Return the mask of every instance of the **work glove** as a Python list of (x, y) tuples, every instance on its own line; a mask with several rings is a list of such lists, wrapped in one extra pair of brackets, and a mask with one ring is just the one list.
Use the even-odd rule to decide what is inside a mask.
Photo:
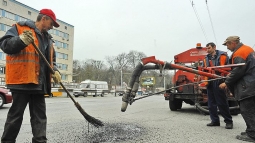
[(61, 82), (61, 76), (59, 72), (57, 71), (55, 71), (53, 75), (52, 73), (52, 77), (55, 83), (57, 83), (57, 84)]
[(24, 30), (26, 31), (23, 31), (23, 33), (19, 35), (20, 39), (22, 40), (24, 44), (28, 45), (32, 43), (34, 40), (34, 38), (32, 34), (32, 31), (28, 30)]

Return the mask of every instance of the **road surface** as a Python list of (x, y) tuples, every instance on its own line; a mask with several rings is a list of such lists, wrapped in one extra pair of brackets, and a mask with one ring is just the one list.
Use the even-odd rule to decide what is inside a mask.
[[(105, 126), (97, 129), (88, 123), (76, 108), (71, 100), (65, 94), (61, 97), (46, 98), (48, 123), (47, 128), (47, 133), (48, 143), (81, 143), (112, 142), (135, 143), (216, 143), (238, 143), (242, 142), (234, 138), (236, 135), (245, 130), (246, 127), (241, 115), (233, 116), (234, 128), (231, 130), (224, 129), (225, 125), (221, 117), (221, 127), (207, 127), (206, 124), (210, 122), (209, 116), (201, 115), (194, 107), (184, 103), (182, 110), (176, 111), (174, 112), (169, 110), (168, 101), (165, 101), (163, 95), (157, 95), (138, 100), (128, 107), (125, 113), (120, 111), (122, 101), (121, 100), (121, 95), (116, 97), (112, 94), (105, 95), (105, 97), (79, 97), (75, 99), (88, 114), (104, 122)], [(17, 143), (30, 143), (32, 137), (28, 106), (25, 112), (22, 126), (17, 139)], [(8, 110), (11, 104), (6, 104), (3, 109), (0, 109), (0, 134), (2, 135), (4, 124)]]

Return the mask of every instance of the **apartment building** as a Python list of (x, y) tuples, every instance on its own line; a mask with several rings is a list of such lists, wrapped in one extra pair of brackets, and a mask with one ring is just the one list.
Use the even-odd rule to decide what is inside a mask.
[[(59, 69), (62, 75), (62, 81), (63, 83), (68, 82), (66, 83), (72, 82), (73, 57), (73, 48), (74, 30), (74, 26), (65, 22), (61, 20), (57, 19), (57, 21), (60, 25), (60, 27), (51, 29), (49, 32), (53, 37), (54, 42), (55, 40), (54, 46), (56, 53), (56, 57), (58, 69)], [(19, 2), (15, 0), (0, 0), (0, 37), (2, 37), (11, 26), (19, 21), (30, 20), (31, 20), (35, 21), (39, 12), (40, 11)], [(6, 55), (0, 49), (0, 80), (1, 84), (5, 84), (5, 61)]]

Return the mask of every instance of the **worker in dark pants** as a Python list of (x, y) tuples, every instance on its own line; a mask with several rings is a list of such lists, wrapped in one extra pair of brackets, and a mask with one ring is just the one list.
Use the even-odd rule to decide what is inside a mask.
[[(56, 17), (53, 11), (49, 9), (41, 9), (35, 22), (30, 20), (25, 21), (21, 21), (13, 25), (0, 40), (0, 46), (2, 51), (6, 53), (6, 86), (12, 92), (13, 100), (12, 106), (10, 107), (5, 124), (3, 133), (1, 139), (1, 143), (15, 143), (23, 121), (23, 115), (26, 107), (29, 103), (30, 119), (33, 137), (31, 143), (47, 143), (46, 132), (46, 125), (47, 121), (46, 112), (46, 108), (44, 96), (46, 94), (51, 95), (51, 86), (52, 76), (55, 83), (59, 83), (61, 80), (61, 76), (57, 69), (56, 60), (56, 55), (54, 50), (52, 36), (47, 32), (54, 27), (59, 27), (59, 25), (56, 21)], [(40, 57), (33, 44), (35, 44), (41, 51), (54, 70), (54, 74), (51, 74), (50, 69), (48, 69), (46, 62)]]
[(212, 82), (207, 86), (208, 104), (209, 111), (210, 113), (211, 123), (207, 124), (207, 126), (220, 126), (220, 120), (218, 114), (218, 108), (220, 112), (220, 113), (224, 119), (224, 121), (226, 124), (225, 128), (228, 129), (232, 129), (233, 127), (233, 123), (231, 115), (229, 109), (228, 100), (227, 102), (227, 97), (224, 90), (219, 88), (220, 81), (218, 80), (214, 81), (210, 81)]
[[(40, 141), (46, 141), (47, 139), (45, 135), (46, 133), (46, 126), (47, 118), (45, 112), (46, 112), (45, 99), (44, 94), (39, 95), (37, 94), (27, 94), (14, 92), (12, 93), (13, 101), (12, 105), (9, 110), (7, 120), (5, 126), (5, 130), (2, 136), (2, 143), (4, 143), (8, 140), (11, 141), (12, 139), (16, 139), (20, 129), (23, 119), (23, 117), (24, 111), (27, 105), (27, 103), (29, 103), (30, 115), (31, 119), (30, 120), (32, 129), (33, 137), (33, 142)], [(14, 143), (12, 142), (6, 142), (7, 143)]]
[[(219, 86), (222, 81), (220, 80), (214, 80), (216, 81), (211, 81), (206, 83), (207, 87), (208, 104), (209, 112), (211, 120), (211, 123), (207, 124), (207, 126), (220, 126), (220, 120), (218, 114), (218, 108), (220, 112), (220, 113), (224, 119), (224, 121), (226, 124), (225, 128), (227, 129), (231, 129), (233, 128), (233, 124), (232, 117), (229, 110), (229, 106), (228, 104), (227, 97), (224, 90), (220, 88), (219, 87)], [(204, 60), (203, 65), (205, 67), (219, 66), (226, 65), (228, 62), (228, 58), (227, 53), (219, 50), (216, 50), (216, 46), (215, 44), (211, 42), (206, 45), (207, 51), (207, 55)], [(215, 74), (219, 74), (221, 73), (217, 73)]]
[(244, 45), (244, 44), (240, 42), (240, 37), (238, 36), (230, 36), (224, 41), (223, 45), (227, 46), (227, 50), (228, 48), (232, 53), (232, 54), (230, 58), (230, 63), (233, 64), (245, 63), (245, 65), (243, 66), (233, 67), (230, 73), (227, 77), (224, 83), (220, 84), (220, 88), (224, 89), (226, 87), (233, 93), (235, 98), (239, 103), (240, 108), (240, 112), (247, 126), (245, 132), (241, 132), (241, 134), (236, 136), (236, 138), (243, 141), (254, 142), (255, 142), (255, 51), (250, 46)]

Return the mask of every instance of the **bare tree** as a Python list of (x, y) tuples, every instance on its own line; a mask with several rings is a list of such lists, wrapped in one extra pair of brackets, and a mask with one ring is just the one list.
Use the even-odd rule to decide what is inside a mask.
[(100, 61), (92, 59), (88, 59), (85, 63), (86, 63), (84, 67), (84, 72), (86, 79), (96, 80), (100, 80), (102, 79), (103, 71), (104, 71), (106, 67), (103, 62), (104, 61)]
[(81, 67), (80, 69), (81, 65), (81, 62), (78, 60), (73, 60), (73, 72), (72, 77), (73, 75), (73, 81), (75, 82), (80, 81), (78, 79), (80, 78), (78, 77), (81, 73)]
[[(119, 54), (116, 56), (108, 56), (104, 59), (106, 59), (106, 63), (105, 65), (103, 61), (100, 61), (92, 59), (88, 59), (83, 61), (75, 60), (73, 62), (73, 73), (81, 73), (76, 76), (73, 76), (73, 78), (76, 82), (80, 82), (87, 79), (108, 81), (109, 86), (116, 85), (122, 85), (121, 81), (124, 82), (128, 83), (129, 81), (134, 68), (141, 60), (143, 58), (147, 56), (142, 52), (134, 51), (134, 50), (127, 53), (129, 54), (123, 53)], [(150, 70), (148, 71), (144, 71), (141, 76), (142, 77), (151, 76), (155, 77), (156, 81), (156, 83), (155, 87), (163, 87), (164, 78), (159, 76), (159, 71), (155, 70)], [(172, 79), (172, 75), (165, 75), (165, 81), (167, 85), (171, 85), (172, 84), (171, 79)]]
[(117, 58), (113, 56), (108, 56), (107, 55), (106, 60), (109, 66), (108, 71), (110, 84), (114, 85), (115, 83), (115, 86), (118, 80), (116, 77), (116, 73), (117, 74), (115, 69), (117, 68), (117, 63), (115, 59)]
[(138, 63), (139, 62), (140, 62), (142, 58), (146, 57), (146, 55), (142, 52), (134, 51), (130, 51), (127, 56), (128, 62), (131, 67), (131, 68), (135, 68), (135, 67)]
[(117, 63), (117, 69), (115, 69), (120, 71), (116, 73), (119, 73), (120, 81), (120, 85), (122, 85), (123, 79), (123, 75), (122, 73), (127, 71), (129, 62), (128, 58), (128, 54), (124, 53), (120, 53), (122, 54), (117, 55), (116, 59), (115, 59)]

